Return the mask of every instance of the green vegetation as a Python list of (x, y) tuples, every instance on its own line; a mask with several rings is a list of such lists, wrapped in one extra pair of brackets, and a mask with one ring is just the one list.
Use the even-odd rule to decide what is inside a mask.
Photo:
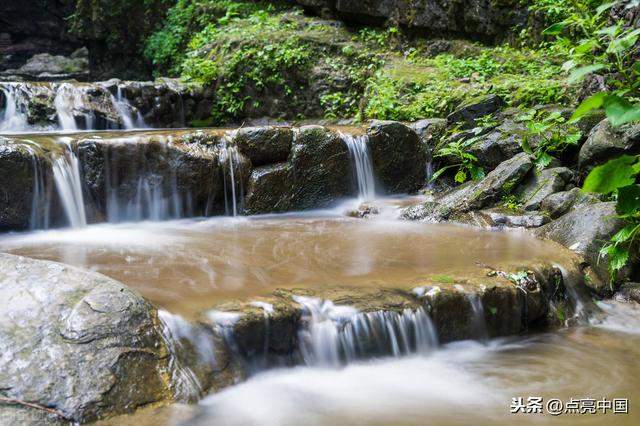
[(571, 88), (560, 78), (562, 58), (540, 49), (523, 48), (517, 49), (505, 45), (490, 47), (463, 41), (450, 42), (443, 53), (433, 54), (431, 42), (407, 38), (398, 28), (349, 28), (337, 23), (306, 16), (299, 10), (287, 3), (232, 0), (178, 0), (169, 11), (163, 27), (147, 38), (145, 56), (153, 62), (158, 75), (173, 75), (215, 87), (218, 100), (212, 111), (214, 123), (264, 115), (300, 118), (310, 117), (411, 120), (445, 116), (461, 103), (487, 93), (501, 94), (510, 105), (532, 106), (540, 103), (569, 102)]

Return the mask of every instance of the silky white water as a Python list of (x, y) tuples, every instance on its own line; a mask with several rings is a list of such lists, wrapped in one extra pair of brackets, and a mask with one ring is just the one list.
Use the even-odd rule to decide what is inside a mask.
[(341, 133), (341, 138), (348, 147), (355, 174), (358, 190), (358, 197), (360, 201), (369, 201), (375, 199), (375, 184), (371, 156), (368, 144), (368, 136), (364, 135), (360, 135), (354, 136)]
[(70, 226), (73, 228), (85, 227), (87, 223), (83, 194), (82, 183), (80, 176), (79, 163), (78, 159), (70, 144), (64, 144), (63, 152), (52, 155), (52, 165), (54, 181)]

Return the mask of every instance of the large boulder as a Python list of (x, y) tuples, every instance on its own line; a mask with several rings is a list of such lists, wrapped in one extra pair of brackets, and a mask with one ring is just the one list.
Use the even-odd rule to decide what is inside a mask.
[(613, 127), (608, 120), (603, 120), (592, 130), (579, 152), (579, 167), (581, 171), (585, 173), (589, 171), (594, 167), (622, 154), (635, 154), (640, 153), (640, 125), (636, 124), (628, 124), (617, 127)]
[[(163, 339), (156, 309), (140, 296), (123, 285), (106, 277), (53, 262), (39, 261), (0, 253), (0, 296), (4, 302), (0, 310), (0, 393), (5, 397), (54, 409), (67, 419), (76, 422), (85, 422), (107, 416), (131, 411), (140, 406), (171, 398), (169, 353)], [(6, 405), (0, 410), (10, 410)]]
[(290, 158), (290, 174), (291, 198), (289, 206), (290, 210), (310, 209), (326, 206), (352, 193), (351, 166), (348, 149), (337, 133), (331, 131), (321, 126), (303, 126), (298, 131), (295, 137)]
[[(569, 248), (583, 257), (594, 269), (600, 278), (597, 282), (608, 283), (608, 257), (600, 255), (600, 248), (623, 226), (623, 222), (616, 217), (615, 202), (602, 202), (592, 204), (585, 204), (576, 208), (558, 219), (544, 226), (536, 231), (536, 235), (543, 238), (549, 238)], [(607, 290), (599, 287), (594, 289), (599, 292)]]
[(416, 191), (424, 185), (426, 177), (426, 172), (427, 153), (417, 133), (402, 123), (390, 121), (378, 121), (372, 123), (368, 131), (369, 145), (371, 151), (373, 171), (377, 180), (382, 186), (382, 191), (386, 193), (407, 193)]
[(240, 151), (250, 159), (254, 167), (286, 161), (290, 153), (293, 137), (293, 133), (290, 127), (278, 127), (264, 126), (262, 127), (252, 127), (239, 129), (235, 134), (234, 141)]

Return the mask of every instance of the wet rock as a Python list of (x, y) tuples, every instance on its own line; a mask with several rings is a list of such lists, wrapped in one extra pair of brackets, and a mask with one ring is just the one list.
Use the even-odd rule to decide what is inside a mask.
[(592, 130), (579, 152), (579, 167), (581, 172), (586, 173), (594, 167), (620, 155), (625, 154), (635, 154), (640, 153), (640, 125), (634, 124), (623, 125), (615, 128), (610, 124), (608, 120), (603, 120)]
[(522, 184), (516, 191), (516, 197), (522, 204), (525, 211), (539, 210), (543, 200), (549, 196), (564, 189), (573, 177), (573, 172), (565, 167), (554, 167), (556, 168), (545, 169), (541, 171), (534, 171)]
[(501, 98), (496, 95), (491, 94), (487, 95), (484, 95), (466, 102), (460, 106), (447, 117), (448, 124), (463, 122), (468, 126), (472, 127), (475, 125), (475, 121), (480, 118), (498, 111), (504, 104)]
[[(29, 148), (7, 138), (0, 137), (0, 231), (6, 231), (23, 230), (39, 226), (41, 218), (45, 218), (45, 203), (34, 203), (34, 194), (39, 199), (46, 199), (46, 194), (51, 194), (53, 190), (53, 179), (51, 169), (48, 165), (48, 159), (43, 151)], [(49, 207), (49, 219), (52, 225), (58, 223), (61, 213), (59, 206), (54, 200)]]
[(370, 203), (362, 203), (358, 208), (347, 211), (346, 214), (347, 216), (355, 218), (366, 218), (370, 216), (379, 214), (379, 209), (377, 206)]
[(387, 121), (374, 121), (369, 129), (368, 133), (374, 173), (377, 180), (382, 186), (382, 190), (387, 193), (408, 193), (415, 192), (425, 184), (425, 171), (427, 154), (417, 133), (410, 128), (399, 122)]
[(140, 296), (112, 279), (53, 262), (38, 261), (2, 253), (0, 257), (0, 293), (4, 302), (0, 319), (0, 346), (3, 356), (0, 360), (0, 387), (4, 396), (53, 408), (70, 420), (84, 422), (107, 416), (131, 411), (142, 405), (172, 398), (168, 385), (168, 353), (158, 325), (157, 311)]
[(622, 284), (620, 288), (616, 294), (616, 299), (624, 301), (633, 301), (640, 304), (640, 283), (627, 282), (627, 283)]
[(289, 182), (290, 166), (287, 162), (277, 164), (264, 166), (253, 169), (249, 181), (249, 186), (245, 204), (246, 214), (260, 214), (272, 212), (282, 212), (288, 209), (291, 191)]
[[(603, 283), (608, 282), (607, 256), (600, 256), (599, 251), (603, 244), (611, 238), (623, 225), (622, 221), (616, 217), (614, 202), (602, 202), (593, 204), (586, 204), (576, 208), (572, 211), (536, 231), (537, 236), (551, 239), (569, 248), (583, 257), (595, 271)], [(595, 292), (602, 292), (607, 290), (608, 286), (604, 285), (593, 288)]]
[(351, 182), (346, 177), (350, 176), (351, 170), (348, 148), (337, 134), (321, 126), (304, 126), (299, 129), (294, 141), (289, 162), (291, 166), (290, 176), (291, 198), (288, 209), (295, 210), (301, 210), (326, 206), (352, 193)]
[[(172, 217), (180, 217), (177, 211), (169, 214), (169, 210), (178, 208), (186, 216), (209, 215), (224, 211), (223, 172), (224, 167), (219, 160), (220, 154), (212, 147), (219, 139), (215, 136), (197, 132), (177, 134), (172, 144), (163, 135), (154, 135), (134, 139), (126, 138), (87, 138), (78, 142), (78, 156), (85, 182), (88, 198), (105, 217), (109, 214), (109, 200), (115, 196), (119, 201), (120, 207), (124, 208), (137, 197), (148, 204), (147, 209), (151, 210), (154, 199), (163, 198), (169, 199), (173, 193), (180, 197), (177, 207), (174, 198), (166, 207), (165, 212), (138, 212), (151, 218), (155, 214)], [(245, 167), (238, 172), (237, 180), (246, 183), (249, 168)], [(187, 143), (196, 140), (201, 143)]]
[(579, 188), (573, 188), (572, 190), (559, 192), (549, 195), (540, 203), (541, 210), (547, 214), (552, 218), (557, 218), (569, 211), (581, 196), (581, 192)]
[(293, 137), (293, 133), (291, 129), (286, 127), (252, 127), (239, 129), (235, 135), (234, 140), (240, 151), (248, 157), (254, 167), (286, 161), (290, 153)]

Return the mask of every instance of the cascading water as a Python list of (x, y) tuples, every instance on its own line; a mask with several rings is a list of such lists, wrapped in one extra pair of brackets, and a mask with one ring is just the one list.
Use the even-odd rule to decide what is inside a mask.
[(5, 84), (0, 87), (5, 100), (5, 105), (3, 113), (0, 116), (0, 131), (11, 132), (18, 132), (27, 130), (29, 127), (27, 115), (24, 109), (24, 102), (21, 100), (24, 95), (19, 84)]
[(372, 355), (388, 355), (399, 356), (414, 353), (425, 353), (437, 346), (438, 341), (435, 329), (426, 311), (422, 307), (415, 310), (406, 309), (401, 312), (382, 311), (363, 313), (352, 307), (335, 305), (330, 301), (307, 297), (295, 297), (296, 302), (303, 307), (303, 321), (306, 325), (299, 332), (299, 348), (304, 361), (307, 365), (336, 366)]
[(489, 336), (486, 323), (484, 307), (480, 295), (476, 294), (472, 294), (468, 296), (472, 310), (473, 319), (472, 323), (474, 330), (475, 337), (481, 340), (485, 341), (489, 339)]
[(144, 120), (140, 111), (132, 106), (123, 94), (121, 86), (117, 85), (117, 89), (116, 96), (111, 95), (111, 100), (122, 121), (125, 129), (143, 129), (148, 127)]
[(52, 165), (54, 181), (60, 197), (66, 216), (71, 227), (76, 228), (86, 226), (87, 222), (83, 196), (82, 182), (80, 176), (79, 161), (71, 145), (68, 141), (63, 141), (62, 148), (62, 152), (54, 154), (52, 158)]
[(223, 179), (225, 202), (225, 213), (228, 215), (237, 216), (239, 211), (241, 212), (243, 208), (244, 194), (244, 188), (240, 174), (242, 171), (242, 163), (240, 155), (236, 147), (229, 144), (228, 138), (224, 136), (219, 147), (220, 151), (219, 160), (223, 169)]
[(368, 145), (368, 136), (364, 135), (353, 136), (341, 133), (341, 138), (348, 147), (351, 159), (355, 172), (358, 189), (358, 198), (362, 201), (368, 201), (375, 198), (375, 183), (370, 151)]

